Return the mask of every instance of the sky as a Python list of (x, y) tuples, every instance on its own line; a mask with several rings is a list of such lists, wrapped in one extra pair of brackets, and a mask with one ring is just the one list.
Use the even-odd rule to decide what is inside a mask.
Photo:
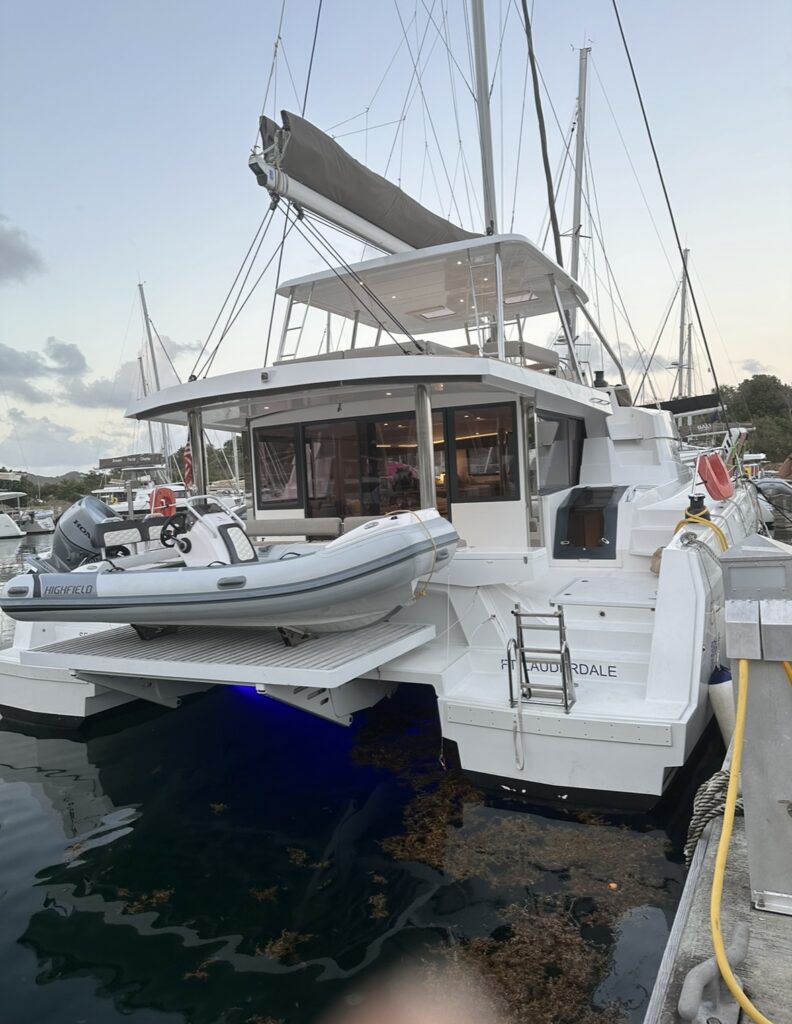
[[(150, 447), (144, 426), (123, 419), (124, 407), (140, 392), (138, 358), (144, 338), (136, 285), (144, 281), (151, 316), (178, 374), (189, 374), (268, 203), (246, 165), (266, 96), (266, 112), (300, 111), (355, 155), (433, 209), (472, 230), (481, 230), (480, 169), (462, 0), (323, 0), (307, 100), (306, 79), (317, 12), (317, 0), (190, 0), (89, 0), (0, 1), (0, 464), (45, 474), (92, 467), (102, 457)], [(728, 384), (760, 371), (792, 381), (792, 348), (785, 301), (792, 276), (792, 4), (787, 0), (619, 0), (621, 13), (684, 246), (690, 246), (692, 278), (718, 377)], [(626, 316), (606, 296), (604, 261), (587, 242), (581, 278), (612, 341), (617, 334), (629, 365), (636, 363), (631, 331), (650, 349), (675, 289), (679, 261), (610, 0), (533, 0), (534, 41), (546, 91), (543, 96), (551, 165), (557, 169), (576, 102), (578, 48), (592, 46), (588, 93), (589, 200), (596, 194), (598, 225)], [(486, 0), (495, 165), (501, 230), (513, 229), (541, 244), (546, 222), (546, 195), (530, 87), (524, 104), (526, 47), (515, 0)], [(212, 373), (263, 365), (275, 282), (273, 263), (219, 351)], [(284, 249), (281, 280), (324, 268), (317, 256), (292, 237)], [(674, 311), (657, 352), (667, 366), (675, 345)], [(569, 185), (561, 185), (559, 203), (562, 231), (571, 227)], [(655, 386), (668, 392), (674, 376), (660, 365)], [(174, 371), (160, 355), (162, 385), (175, 381)], [(361, 258), (361, 245), (342, 242), (346, 258)], [(713, 381), (701, 360), (700, 384), (709, 390)], [(277, 63), (270, 77), (282, 9)], [(261, 258), (275, 251), (274, 233)]]

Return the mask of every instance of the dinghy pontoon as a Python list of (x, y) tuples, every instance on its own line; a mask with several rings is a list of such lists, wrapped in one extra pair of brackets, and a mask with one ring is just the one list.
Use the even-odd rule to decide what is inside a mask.
[[(122, 550), (121, 555), (82, 564), (68, 572), (34, 572), (13, 578), (4, 588), (0, 605), (13, 618), (24, 621), (132, 623), (137, 626), (224, 625), (288, 628), (308, 633), (343, 632), (376, 622), (415, 600), (418, 581), (446, 566), (455, 551), (458, 538), (452, 526), (433, 509), (403, 512), (371, 520), (329, 543), (270, 544), (257, 554), (240, 519), (209, 498), (189, 499), (187, 512), (168, 517), (152, 517), (150, 525), (109, 518), (94, 524), (95, 546), (106, 552)], [(163, 547), (142, 557), (129, 554), (126, 545), (151, 540), (152, 525)], [(86, 511), (84, 500), (63, 517), (72, 522)], [(174, 565), (168, 547), (175, 553), (179, 563)]]

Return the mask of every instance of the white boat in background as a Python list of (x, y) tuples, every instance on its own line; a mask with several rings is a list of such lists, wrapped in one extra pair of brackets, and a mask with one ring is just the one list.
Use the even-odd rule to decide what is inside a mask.
[[(25, 508), (21, 506), (22, 499), (28, 497), (26, 492), (16, 491), (0, 492), (0, 508), (5, 504), (16, 502), (16, 508), (0, 515), (0, 537), (9, 536), (21, 536), (27, 534), (48, 534), (54, 532), (55, 524), (52, 509)], [(3, 522), (4, 518), (10, 519), (16, 527), (17, 533), (11, 530), (8, 523)]]
[[(27, 496), (25, 492), (17, 491), (0, 491), (0, 539), (18, 538), (24, 535), (24, 531), (21, 527), (19, 521), (19, 505), (21, 498)], [(9, 507), (11, 503), (15, 503), (15, 508)]]
[(15, 519), (7, 513), (0, 512), (0, 540), (4, 539), (19, 538), (25, 535), (20, 528)]

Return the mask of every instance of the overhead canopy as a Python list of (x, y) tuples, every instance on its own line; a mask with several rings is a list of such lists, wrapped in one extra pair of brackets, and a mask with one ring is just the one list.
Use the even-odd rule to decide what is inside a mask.
[(517, 315), (528, 317), (556, 311), (550, 278), (554, 279), (565, 308), (587, 302), (587, 295), (577, 283), (531, 242), (519, 235), (499, 235), (481, 237), (373, 259), (351, 266), (349, 270), (330, 270), (285, 282), (277, 292), (287, 297), (291, 292), (295, 301), (348, 318), (359, 317), (359, 322), (376, 328), (381, 326), (390, 332), (415, 334), (463, 328), (473, 324), (476, 317), (496, 317), (495, 257), (499, 248), (502, 264), (504, 309), (507, 319)]
[[(424, 207), (391, 182), (367, 168), (348, 154), (335, 140), (298, 115), (282, 110), (283, 128), (266, 116), (260, 117), (260, 130), (265, 157), (286, 174), (328, 199), (415, 248), (421, 248), (478, 236), (462, 229)], [(266, 180), (257, 174), (260, 184), (266, 185)]]
[(16, 491), (0, 491), (0, 502), (12, 500), (17, 500), (27, 496), (26, 492)]

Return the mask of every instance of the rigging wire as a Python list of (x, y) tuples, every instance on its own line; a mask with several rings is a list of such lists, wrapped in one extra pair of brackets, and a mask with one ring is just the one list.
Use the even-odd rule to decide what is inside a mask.
[(287, 206), (281, 240), (277, 250), (278, 254), (278, 264), (276, 270), (275, 282), (273, 290), (273, 297), (267, 335), (263, 365), (267, 367), (268, 363), (277, 296), (282, 267), (282, 260), (285, 242), (289, 228), (288, 212), (291, 207), (291, 203), (287, 200)]
[(674, 279), (679, 275), (669, 256), (657, 224), (652, 213), (649, 202), (641, 183), (637, 170), (634, 165), (629, 149), (623, 135), (604, 84), (599, 72), (592, 54), (590, 59), (604, 98), (634, 177), (650, 220), (664, 256)]
[(288, 76), (292, 87), (297, 104), (300, 104), (300, 99), (299, 94), (285, 48), (285, 43), (281, 40), (281, 49)]
[(414, 68), (423, 106), (430, 125), (446, 181), (452, 196), (457, 218), (461, 222), (462, 218), (453, 190), (437, 132), (426, 98), (423, 86), (420, 67), (420, 52), (417, 61), (413, 56), (410, 44), (398, 4), (395, 0), (394, 3), (402, 30)]
[[(386, 177), (400, 136), (400, 132), (403, 132), (403, 127), (407, 112), (417, 91), (417, 85), (413, 88), (413, 83), (416, 77), (415, 72), (415, 67), (413, 61), (413, 68), (408, 83), (405, 97), (400, 114), (400, 125), (395, 132), (383, 174)], [(429, 23), (427, 22), (418, 50), (419, 58), (428, 34)], [(407, 42), (406, 32), (403, 32), (403, 41)], [(429, 58), (434, 50), (434, 43), (429, 52)], [(415, 20), (415, 16), (408, 24), (408, 29)], [(432, 9), (435, 7), (433, 1)]]
[[(447, 63), (455, 126), (457, 135), (458, 150), (462, 160), (462, 169), (463, 181), (468, 208), (469, 223), (473, 224), (477, 222), (473, 215), (471, 200), (471, 190), (469, 185), (467, 169), (462, 137), (455, 83), (451, 60), (452, 56), (448, 32), (448, 10), (446, 5), (443, 9), (443, 39), (447, 56)], [(460, 75), (464, 78), (460, 68)], [(457, 68), (460, 66), (454, 61)]]
[[(427, 8), (426, 0), (421, 0), (422, 5), (427, 14), (429, 20), (444, 43), (448, 59), (455, 65), (466, 87), (470, 93), (471, 97), (475, 100), (475, 91), (471, 84), (472, 78), (469, 82), (455, 57), (450, 47), (447, 36), (444, 39), (433, 17), (434, 2), (431, 10)], [(447, 20), (447, 6), (443, 8), (444, 14), (444, 25)]]
[[(275, 42), (273, 48), (273, 54), (263, 100), (261, 111), (262, 116), (266, 114), (266, 106), (269, 94), (270, 87), (276, 72), (278, 51), (282, 41), (281, 33), (286, 4), (286, 0), (282, 0), (281, 8)], [(257, 129), (253, 144), (254, 150), (258, 142), (259, 133)]]
[(528, 48), (532, 77), (537, 119), (538, 124), (549, 207), (555, 247), (556, 261), (559, 267), (563, 267), (560, 233), (556, 211), (552, 177), (549, 161), (546, 132), (542, 108), (538, 74), (532, 36), (530, 17), (528, 9), (527, 0), (522, 0), (523, 18)]
[[(631, 333), (642, 368), (646, 368), (645, 350), (637, 335), (627, 311), (626, 306), (610, 262), (605, 244), (595, 178), (592, 171), (590, 159), (590, 153), (587, 142), (584, 150), (588, 155), (589, 177), (596, 214), (595, 218), (587, 196), (583, 196), (585, 205), (589, 214), (592, 231), (592, 235), (596, 237), (602, 251), (607, 273), (607, 280), (613, 284), (613, 290), (606, 284), (612, 303), (614, 289), (619, 299), (621, 313)], [(650, 386), (656, 401), (658, 400), (653, 383), (650, 377)], [(621, 343), (617, 330), (617, 343), (621, 353)], [(614, 324), (616, 324), (615, 311), (614, 305)]]
[(635, 402), (639, 400), (644, 384), (649, 373), (658, 348), (672, 311), (682, 282), (678, 279), (667, 307), (660, 326), (657, 332), (655, 341), (648, 357), (648, 363), (640, 380), (636, 393)]
[(271, 222), (274, 207), (270, 206), (262, 218), (245, 255), (237, 271), (233, 281), (226, 295), (209, 332), (199, 352), (188, 378), (193, 379), (203, 356), (226, 306), (232, 296), (233, 292), (260, 234), (265, 227), (268, 216)]
[(727, 430), (730, 429), (728, 415), (724, 402), (720, 395), (720, 386), (699, 309), (698, 303), (684, 256), (683, 248), (676, 221), (660, 163), (631, 55), (622, 24), (616, 0), (612, 0), (612, 5), (627, 58), (658, 175), (661, 185), (678, 250), (691, 299), (694, 309), (702, 342), (706, 353), (708, 362), (723, 413), (724, 420)]
[[(355, 281), (372, 301), (421, 352), (423, 352), (423, 346), (412, 334), (409, 330), (382, 301), (370, 287), (356, 273), (354, 269), (329, 240), (322, 235), (310, 221), (305, 220), (306, 226), (337, 260), (341, 266)], [(383, 328), (403, 352), (407, 352), (390, 331), (382, 324)], [(374, 319), (379, 320), (371, 308), (365, 307)], [(355, 294), (344, 279), (337, 274), (348, 289)]]
[(514, 225), (521, 156), (524, 132), (524, 124), (527, 95), (527, 85), (529, 69), (528, 62), (526, 59), (521, 106), (515, 173), (510, 225), (509, 232), (513, 231)]
[(315, 24), (313, 39), (311, 48), (305, 88), (301, 111), (302, 116), (304, 117), (307, 103), (308, 94), (312, 71), (322, 8), (323, 0), (319, 0)]
[[(250, 288), (246, 296), (237, 309), (235, 304), (235, 312), (232, 311), (233, 315), (229, 314), (229, 318), (224, 329), (203, 369), (203, 377), (207, 376), (223, 341), (233, 325), (239, 317), (276, 256), (282, 254), (285, 238), (284, 238), (267, 262)], [(237, 302), (241, 294), (241, 289), (237, 298)]]
[[(304, 231), (297, 217), (293, 223), (298, 232), (349, 292), (356, 301), (376, 320), (377, 316), (371, 308), (362, 300), (342, 274), (337, 265), (334, 265)], [(309, 218), (304, 218), (301, 223), (324, 245), (334, 254), (333, 246), (310, 224)], [(359, 285), (375, 299), (379, 305), (382, 305), (365, 284), (355, 276), (353, 271), (342, 264), (342, 269), (347, 270)], [(404, 354), (408, 352), (393, 334), (388, 327), (382, 324), (383, 329)], [(405, 331), (413, 342), (420, 348), (420, 344)]]
[(156, 336), (162, 350), (174, 374), (178, 383), (182, 383), (180, 376), (175, 366), (153, 321), (149, 315), (149, 323)]

